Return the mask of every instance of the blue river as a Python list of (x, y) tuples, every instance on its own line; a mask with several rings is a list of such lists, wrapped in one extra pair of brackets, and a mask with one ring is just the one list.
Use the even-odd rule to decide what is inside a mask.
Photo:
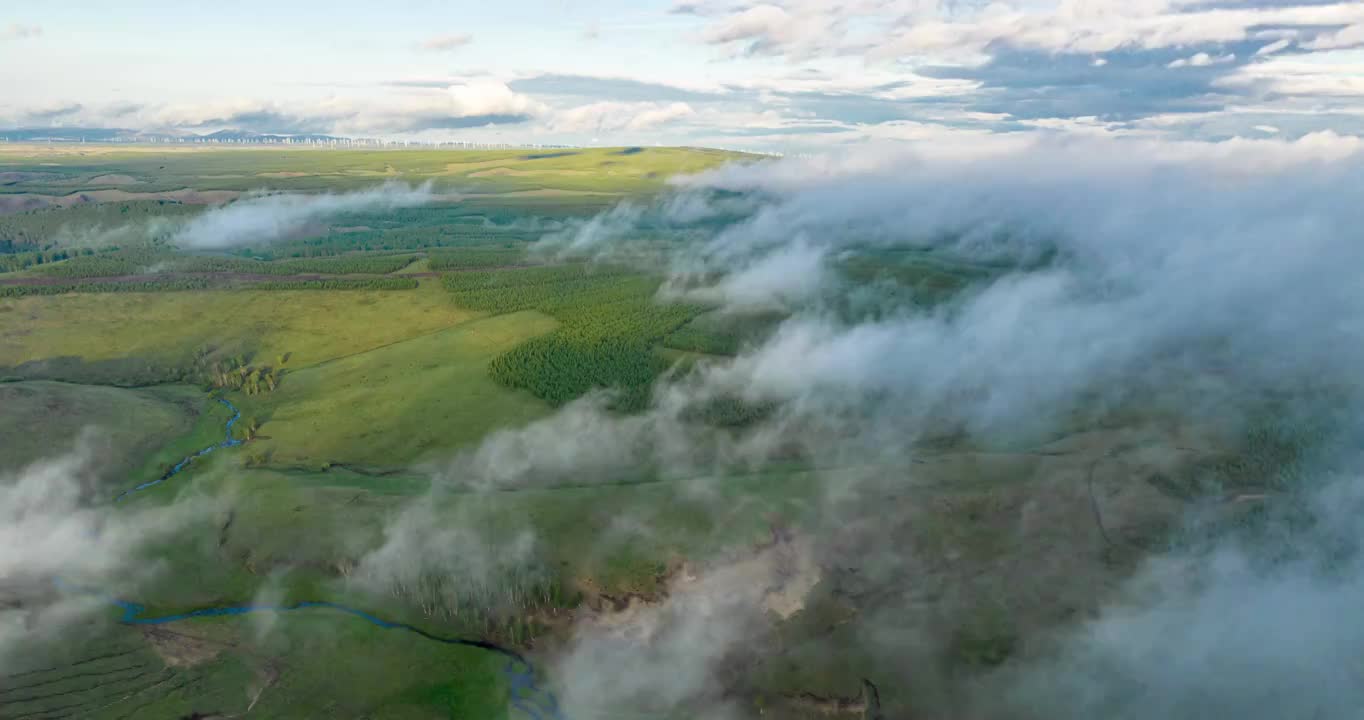
[[(276, 613), (321, 610), (343, 613), (383, 629), (404, 631), (429, 641), (450, 645), (468, 646), (499, 654), (507, 660), (502, 671), (509, 684), (509, 704), (532, 720), (565, 720), (556, 696), (551, 690), (539, 686), (535, 669), (528, 660), (515, 651), (487, 641), (439, 636), (409, 624), (387, 620), (363, 610), (327, 601), (305, 601), (287, 605), (265, 604), (247, 604), (209, 607), (171, 615), (147, 617), (145, 606), (101, 593), (94, 589), (75, 586), (60, 579), (55, 580), (59, 588), (104, 597), (109, 604), (123, 610), (119, 622), (128, 625), (158, 625), (209, 617), (234, 616), (258, 612), (272, 612)], [(116, 503), (131, 495), (163, 483), (181, 472), (195, 460), (218, 449), (239, 446), (243, 441), (232, 438), (232, 428), (240, 418), (240, 411), (226, 399), (218, 400), (234, 413), (226, 425), (226, 436), (223, 441), (207, 447), (183, 459), (158, 479), (138, 485), (115, 496)]]

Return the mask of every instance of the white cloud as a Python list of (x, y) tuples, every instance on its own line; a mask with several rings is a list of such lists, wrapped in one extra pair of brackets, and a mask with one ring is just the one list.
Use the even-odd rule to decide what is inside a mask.
[(1180, 58), (1169, 63), (1166, 67), (1174, 69), (1185, 67), (1204, 67), (1232, 62), (1236, 59), (1234, 54), (1229, 54), (1218, 56), (1213, 56), (1204, 52), (1199, 52), (1187, 58)]
[(330, 133), (348, 135), (386, 135), (415, 132), (431, 129), (456, 129), (473, 127), (480, 124), (523, 120), (541, 116), (549, 111), (548, 106), (527, 95), (515, 92), (499, 80), (475, 79), (443, 89), (433, 88), (401, 91), (378, 97), (338, 96), (313, 101), (279, 102), (242, 98), (202, 103), (183, 103), (143, 108), (113, 118), (109, 108), (88, 108), (79, 116), (90, 124), (207, 130), (226, 128), (285, 133)]
[(1331, 34), (1319, 36), (1313, 40), (1303, 44), (1306, 48), (1316, 50), (1338, 49), (1356, 47), (1364, 45), (1364, 21), (1347, 27)]
[(604, 101), (558, 111), (549, 121), (549, 128), (555, 131), (569, 132), (643, 131), (696, 115), (695, 110), (686, 102), (676, 102), (668, 104), (650, 103), (631, 103)]
[(70, 453), (35, 463), (14, 474), (0, 474), (0, 577), (5, 595), (32, 596), (32, 602), (0, 603), (0, 673), (4, 672), (7, 657), (17, 644), (71, 625), (90, 611), (105, 607), (102, 601), (74, 591), (69, 596), (54, 592), (54, 581), (64, 581), (74, 587), (95, 586), (101, 593), (118, 593), (161, 570), (161, 563), (148, 561), (144, 554), (152, 543), (163, 542), (185, 527), (204, 521), (214, 508), (204, 499), (154, 506), (133, 505), (111, 513), (106, 503), (91, 503), (91, 497), (109, 491), (101, 482), (103, 440), (93, 433), (86, 433)]
[(0, 39), (24, 39), (35, 38), (43, 34), (43, 27), (36, 25), (29, 25), (18, 23), (11, 23), (0, 32)]
[(453, 113), (460, 117), (490, 115), (535, 115), (544, 111), (544, 105), (526, 95), (514, 92), (505, 83), (489, 80), (451, 86), (448, 91), (453, 107)]
[(963, 58), (987, 56), (994, 45), (1004, 45), (1054, 52), (1099, 53), (1122, 49), (1151, 49), (1240, 42), (1268, 26), (1309, 34), (1364, 21), (1364, 5), (1356, 2), (1258, 7), (1200, 7), (1196, 1), (1172, 0), (1061, 2), (1050, 7), (1000, 2), (963, 6), (913, 0), (868, 0), (836, 3), (823, 0), (773, 0), (755, 5), (743, 2), (711, 3), (689, 8), (710, 20), (702, 39), (717, 45), (744, 46), (755, 52), (799, 57), (820, 50), (885, 58), (933, 56)]
[(1317, 53), (1307, 56), (1275, 56), (1265, 61), (1246, 65), (1216, 82), (1217, 86), (1256, 91), (1262, 94), (1315, 98), (1319, 101), (1327, 98), (1364, 100), (1364, 74), (1357, 63), (1336, 53)]
[(419, 46), (421, 49), (431, 51), (450, 51), (459, 49), (471, 43), (473, 38), (468, 34), (448, 34), (429, 38), (421, 42)]
[(278, 194), (253, 196), (209, 211), (193, 218), (175, 237), (175, 242), (188, 248), (221, 248), (256, 243), (268, 243), (284, 238), (312, 222), (341, 213), (366, 210), (414, 207), (434, 200), (428, 186), (414, 188), (394, 183), (386, 183), (375, 188), (343, 194)]
[(1284, 38), (1259, 48), (1255, 53), (1255, 57), (1264, 56), (1272, 54), (1284, 49), (1291, 45), (1293, 41), (1288, 38)]

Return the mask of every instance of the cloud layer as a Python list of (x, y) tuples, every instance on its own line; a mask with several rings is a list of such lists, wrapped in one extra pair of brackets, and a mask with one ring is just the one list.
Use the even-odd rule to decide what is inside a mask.
[[(1145, 417), (1172, 434), (1142, 439), (1140, 456), (1173, 457), (1183, 453), (1175, 427), (1237, 439), (1272, 401), (1276, 433), (1318, 424), (1296, 485), (1278, 486), (1248, 470), (1217, 482), (1271, 485), (1270, 519), (1245, 533), (1209, 520), (1242, 507), (1208, 495), (1204, 515), (1163, 511), (1183, 549), (1152, 554), (1129, 579), (1100, 594), (1081, 577), (1060, 577), (1036, 587), (1021, 579), (998, 598), (1007, 618), (1063, 596), (1080, 597), (1092, 619), (1027, 637), (1027, 647), (1001, 669), (969, 678), (933, 676), (936, 699), (908, 698), (924, 711), (992, 718), (1347, 716), (1360, 700), (1357, 671), (1339, 669), (1358, 637), (1339, 624), (1361, 588), (1358, 454), (1325, 438), (1355, 434), (1360, 395), (1355, 369), (1364, 358), (1364, 294), (1351, 278), (1364, 253), (1357, 236), (1364, 152), (1354, 139), (1325, 134), (1302, 139), (1167, 144), (1100, 139), (1011, 141), (928, 155), (890, 150), (729, 168), (685, 183), (680, 196), (649, 207), (619, 208), (547, 242), (627, 263), (663, 231), (686, 235), (667, 254), (675, 288), (743, 314), (755, 306), (785, 308), (790, 317), (764, 342), (661, 385), (649, 413), (620, 419), (585, 401), (527, 428), (500, 433), (459, 463), (459, 479), (476, 487), (617, 478), (623, 468), (661, 468), (663, 476), (723, 478), (735, 468), (764, 467), (793, 448), (820, 467), (872, 466), (864, 475), (827, 472), (828, 491), (809, 536), (829, 573), (850, 564), (859, 582), (889, 594), (857, 619), (868, 653), (887, 659), (875, 671), (903, 693), (949, 640), (932, 628), (960, 621), (944, 606), (895, 600), (908, 572), (918, 569), (914, 587), (941, 603), (971, 588), (927, 548), (903, 541), (888, 499), (913, 495), (922, 475), (920, 442), (954, 437), (989, 447), (1027, 448)], [(728, 585), (718, 596), (676, 593), (619, 625), (584, 623), (561, 668), (566, 697), (601, 699), (603, 677), (624, 678), (618, 702), (742, 716), (724, 668), (742, 667), (743, 648), (763, 648), (772, 619), (759, 599)], [(907, 254), (982, 271), (946, 306), (871, 302), (873, 287), (839, 280), (843, 262), (868, 255), (889, 269)], [(735, 436), (688, 423), (686, 406), (728, 396), (775, 408), (764, 420)], [(1128, 491), (1146, 486), (1135, 472), (1113, 481)], [(744, 560), (711, 558), (718, 578)], [(1035, 534), (1012, 539), (1024, 560)]]
[(387, 183), (371, 189), (341, 194), (268, 194), (251, 196), (221, 207), (215, 208), (193, 218), (172, 239), (181, 247), (196, 249), (217, 249), (252, 244), (263, 244), (283, 239), (315, 222), (347, 212), (413, 207), (431, 202), (434, 198), (428, 186), (412, 187), (396, 183)]
[[(355, 65), (306, 78), (307, 93), (259, 79), (248, 91), (188, 100), (177, 90), (118, 102), (68, 90), (69, 82), (37, 83), (0, 114), (0, 126), (121, 127), (201, 132), (227, 128), (286, 134), (307, 133), (531, 143), (709, 145), (802, 152), (880, 140), (931, 141), (950, 135), (993, 133), (1101, 134), (1214, 140), (1259, 134), (1256, 126), (1271, 126), (1290, 139), (1321, 131), (1355, 134), (1364, 111), (1364, 90), (1358, 82), (1364, 18), (1357, 3), (1325, 0), (1172, 0), (1033, 3), (918, 0), (766, 0), (675, 3), (671, 13), (641, 11), (641, 23), (587, 23), (596, 40), (584, 42), (582, 17), (546, 17), (531, 61), (494, 45), (514, 28), (482, 26), (480, 18), (441, 18), (439, 24), (462, 32), (434, 35), (411, 32), (403, 39), (357, 49)], [(38, 35), (38, 25), (15, 24), (5, 33), (11, 40)], [(441, 66), (455, 50), (463, 68)], [(9, 52), (45, 43), (6, 43)]]

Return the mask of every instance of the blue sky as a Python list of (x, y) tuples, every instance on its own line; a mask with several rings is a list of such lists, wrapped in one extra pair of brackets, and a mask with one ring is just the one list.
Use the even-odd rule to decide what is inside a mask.
[(200, 132), (229, 128), (285, 133), (316, 132), (369, 137), (590, 144), (693, 144), (790, 151), (880, 140), (917, 141), (1000, 133), (1072, 133), (1210, 139), (1299, 136), (1322, 131), (1358, 135), (1364, 124), (1364, 1), (1309, 0), (504, 0), (496, 2), (401, 0), (377, 3), (250, 1), (232, 3), (53, 0), (0, 8), (0, 127), (93, 126)]

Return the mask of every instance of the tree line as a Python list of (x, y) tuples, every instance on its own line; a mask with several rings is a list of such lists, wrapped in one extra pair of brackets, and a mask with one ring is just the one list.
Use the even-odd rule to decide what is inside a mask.
[(660, 280), (618, 268), (572, 265), (451, 274), (442, 279), (460, 306), (500, 313), (534, 309), (556, 318), (562, 325), (551, 333), (528, 340), (494, 359), (490, 365), (489, 374), (502, 385), (527, 390), (552, 404), (561, 405), (595, 388), (612, 388), (618, 391), (616, 405), (622, 409), (638, 409), (647, 403), (650, 385), (670, 364), (654, 350), (661, 339), (704, 310), (698, 306), (685, 304), (663, 305), (654, 300)]
[(429, 256), (428, 267), (434, 271), (455, 270), (469, 268), (488, 268), (512, 265), (525, 261), (525, 252), (519, 248), (480, 248), (473, 248), (433, 251)]
[(180, 256), (144, 249), (129, 249), (98, 255), (90, 253), (41, 268), (42, 274), (54, 277), (83, 278), (112, 277), (152, 272), (181, 273), (234, 273), (267, 275), (326, 274), (389, 274), (409, 265), (415, 259), (410, 256), (362, 256), (278, 261), (272, 262), (230, 257), (210, 256)]

